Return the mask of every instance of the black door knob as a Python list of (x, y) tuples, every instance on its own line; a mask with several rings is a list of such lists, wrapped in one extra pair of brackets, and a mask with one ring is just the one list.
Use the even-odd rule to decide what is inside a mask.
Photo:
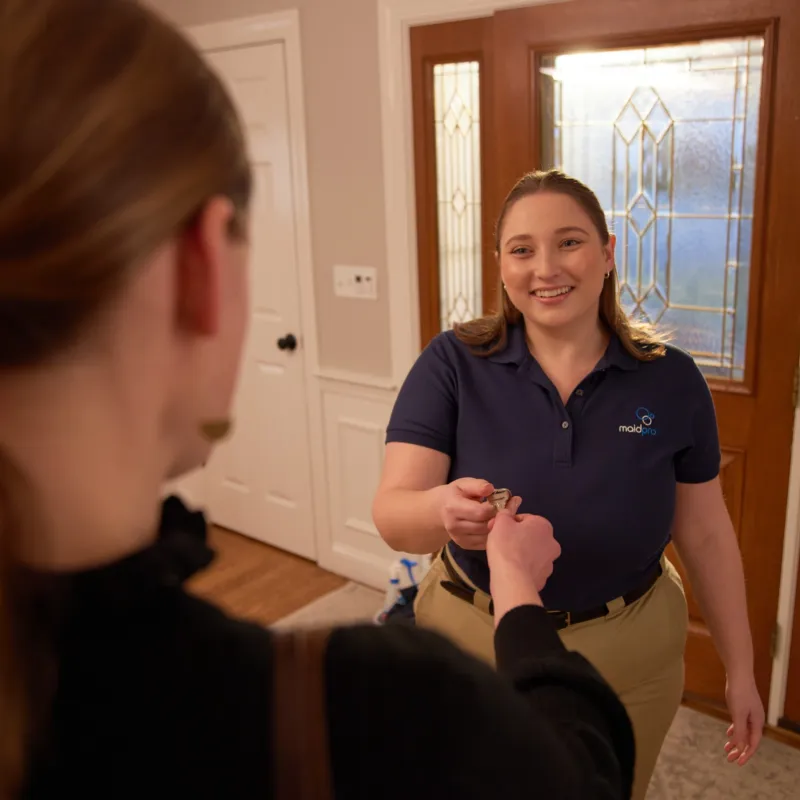
[(285, 336), (277, 340), (277, 345), (279, 349), (284, 350), (294, 351), (297, 346), (297, 339), (294, 334), (289, 333)]

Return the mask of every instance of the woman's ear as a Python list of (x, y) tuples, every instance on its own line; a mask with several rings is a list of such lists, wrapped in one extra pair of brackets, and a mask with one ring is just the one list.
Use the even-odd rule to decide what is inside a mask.
[(603, 264), (606, 275), (610, 275), (617, 267), (614, 257), (614, 250), (617, 244), (617, 237), (612, 233), (608, 238), (608, 243), (603, 245)]
[(608, 271), (615, 269), (615, 257), (616, 237), (614, 234), (610, 234), (608, 243), (605, 246), (605, 258)]
[(177, 318), (181, 326), (188, 332), (203, 336), (213, 336), (218, 332), (220, 315), (222, 282), (221, 273), (225, 265), (227, 249), (230, 245), (230, 226), (235, 214), (235, 210), (231, 201), (223, 197), (215, 197), (207, 202), (193, 224), (182, 233), (177, 242)]

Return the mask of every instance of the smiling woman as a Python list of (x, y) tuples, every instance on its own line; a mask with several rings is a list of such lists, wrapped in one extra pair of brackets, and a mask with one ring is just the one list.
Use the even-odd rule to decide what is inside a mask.
[[(588, 657), (618, 692), (633, 722), (638, 746), (634, 800), (644, 799), (661, 746), (683, 696), (687, 606), (680, 577), (664, 553), (673, 538), (728, 672), (728, 703), (734, 720), (728, 758), (745, 763), (757, 748), (765, 715), (756, 691), (741, 560), (719, 483), (720, 453), (714, 405), (705, 379), (689, 354), (664, 342), (645, 323), (627, 318), (619, 304), (613, 238), (596, 195), (584, 184), (558, 171), (528, 173), (518, 181), (503, 204), (496, 230), (496, 251), (502, 283), (502, 311), (465, 323), (435, 337), (412, 368), (399, 395), (388, 428), (384, 475), (375, 505), (377, 526), (389, 544), (408, 553), (441, 550), (420, 588), (415, 607), (417, 623), (440, 631), (483, 659), (492, 661), (492, 610), (503, 585), (485, 552), (491, 523), (481, 502), (496, 486), (510, 487), (517, 510), (547, 519), (562, 550), (541, 596), (567, 647)], [(449, 496), (445, 490), (461, 493), (458, 515), (425, 499)]]

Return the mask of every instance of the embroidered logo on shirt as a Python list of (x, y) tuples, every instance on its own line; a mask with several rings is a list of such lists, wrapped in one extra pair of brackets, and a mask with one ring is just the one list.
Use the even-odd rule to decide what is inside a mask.
[(619, 425), (619, 432), (624, 433), (630, 433), (645, 436), (653, 436), (657, 435), (657, 430), (653, 426), (656, 415), (645, 407), (638, 407), (635, 413), (636, 418), (640, 424), (628, 425)]

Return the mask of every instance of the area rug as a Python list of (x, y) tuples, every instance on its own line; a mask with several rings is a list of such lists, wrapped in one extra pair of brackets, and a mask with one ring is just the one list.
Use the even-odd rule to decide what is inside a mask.
[[(800, 796), (800, 751), (769, 739), (764, 740), (755, 758), (744, 768), (727, 764), (723, 750), (727, 724), (686, 708), (681, 708), (665, 743), (648, 795), (647, 800), (798, 800)], [(349, 582), (344, 587), (322, 597), (280, 621), (273, 627), (282, 628), (323, 626), (372, 621), (383, 605), (383, 593)]]
[(800, 796), (800, 751), (771, 739), (764, 739), (757, 754), (745, 767), (727, 764), (723, 751), (728, 724), (686, 708), (681, 708), (664, 745), (648, 795), (646, 800), (797, 800)]
[(341, 625), (373, 621), (377, 613), (382, 609), (384, 594), (373, 589), (351, 582), (341, 588), (323, 596), (270, 626), (277, 629)]

